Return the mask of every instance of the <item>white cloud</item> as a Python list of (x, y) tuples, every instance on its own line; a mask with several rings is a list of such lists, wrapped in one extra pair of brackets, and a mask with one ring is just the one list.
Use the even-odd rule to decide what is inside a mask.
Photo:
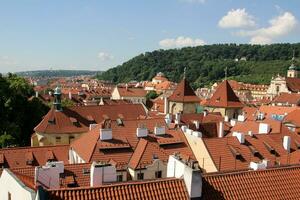
[(228, 11), (227, 15), (223, 16), (219, 22), (218, 25), (222, 28), (247, 28), (256, 26), (256, 24), (254, 20), (254, 17), (250, 15), (246, 12), (245, 8), (241, 9), (235, 9), (237, 10), (231, 9), (233, 10)]
[(205, 0), (180, 0), (181, 2), (190, 3), (198, 3), (203, 4), (207, 1)]
[(159, 44), (162, 48), (178, 48), (190, 46), (198, 46), (207, 44), (201, 39), (193, 39), (189, 37), (179, 36), (179, 37), (172, 39), (174, 38), (168, 38), (160, 41)]
[(261, 28), (254, 30), (250, 31), (244, 30), (238, 32), (238, 35), (248, 37), (246, 36), (251, 37), (250, 42), (250, 43), (255, 44), (270, 44), (276, 38), (287, 35), (296, 29), (297, 24), (298, 24), (297, 20), (293, 14), (289, 12), (286, 12), (270, 20), (269, 23), (270, 25), (267, 27)]
[(98, 53), (98, 57), (101, 61), (105, 61), (112, 60), (114, 57), (110, 54), (106, 52), (100, 52)]

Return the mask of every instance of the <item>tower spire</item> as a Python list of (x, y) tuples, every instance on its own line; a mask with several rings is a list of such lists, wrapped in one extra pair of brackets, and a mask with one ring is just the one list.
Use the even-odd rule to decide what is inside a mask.
[(227, 72), (228, 70), (227, 65), (224, 70), (225, 72), (225, 80), (227, 80)]
[(184, 70), (183, 79), (186, 79), (186, 67), (184, 67)]

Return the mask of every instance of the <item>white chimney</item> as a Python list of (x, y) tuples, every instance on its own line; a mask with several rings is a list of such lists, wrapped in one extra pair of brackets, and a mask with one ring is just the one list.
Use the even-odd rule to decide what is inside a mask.
[(35, 180), (35, 185), (38, 186), (40, 185), (45, 186), (50, 189), (59, 189), (60, 187), (60, 173), (64, 173), (64, 165), (62, 161), (57, 161), (59, 162), (47, 162), (45, 166), (43, 166), (35, 167), (35, 177), (34, 182)]
[(198, 120), (194, 120), (193, 122), (197, 130), (198, 130), (200, 126), (200, 122)]
[(70, 90), (69, 92), (69, 98), (71, 101), (72, 98), (72, 94)]
[(259, 123), (259, 134), (268, 134), (270, 131), (270, 125), (266, 123)]
[(237, 125), (236, 124), (236, 119), (231, 119), (230, 121), (230, 125), (233, 126)]
[(168, 113), (167, 115), (166, 113), (165, 120), (166, 124), (168, 124), (169, 125), (172, 121), (172, 114)]
[(224, 122), (220, 121), (219, 126), (218, 136), (219, 138), (223, 138), (224, 136)]
[(257, 170), (266, 169), (268, 165), (268, 160), (262, 160), (262, 161), (258, 163), (256, 162), (251, 161), (250, 164), (250, 166), (249, 167), (254, 170)]
[(155, 126), (154, 129), (154, 134), (158, 136), (160, 135), (164, 135), (166, 131), (165, 130), (165, 126)]
[(252, 137), (253, 136), (253, 132), (250, 130), (249, 132), (248, 130), (248, 135)]
[(202, 178), (201, 173), (199, 169), (194, 169), (194, 167), (188, 165), (175, 155), (170, 155), (169, 158), (167, 166), (167, 177), (183, 178), (189, 195), (190, 199), (195, 198), (200, 198), (202, 194)]
[(100, 128), (100, 140), (102, 141), (107, 140), (111, 140), (112, 138), (112, 129), (110, 128)]
[(99, 105), (104, 105), (104, 102), (102, 96), (99, 103)]
[(203, 116), (206, 117), (208, 113), (208, 111), (206, 110), (203, 111)]
[(94, 162), (91, 164), (90, 173), (90, 186), (93, 187), (101, 186), (103, 183), (107, 183), (116, 182), (117, 177), (116, 170), (115, 166), (113, 166), (109, 164), (106, 164)]
[(169, 106), (167, 97), (164, 97), (164, 114), (168, 114), (169, 110), (168, 112)]
[(240, 122), (244, 122), (245, 120), (245, 116), (243, 115), (238, 115), (238, 121)]
[(181, 130), (185, 133), (187, 129), (187, 127), (188, 126), (184, 125), (182, 127), (181, 125)]
[(224, 120), (225, 122), (229, 122), (229, 117), (226, 115), (225, 114)]
[(35, 93), (35, 97), (38, 98), (39, 96), (39, 94), (37, 90)]
[(176, 113), (175, 116), (175, 124), (180, 124), (181, 118), (181, 113)]
[(89, 126), (89, 130), (91, 130), (95, 128), (98, 124), (90, 124)]
[(144, 127), (139, 127), (136, 129), (136, 133), (137, 137), (147, 137), (148, 135), (148, 129)]
[(286, 151), (290, 152), (291, 141), (291, 137), (289, 136), (284, 136), (283, 139), (283, 146)]
[(245, 137), (243, 133), (237, 132), (233, 132), (232, 136), (238, 137), (237, 138), (241, 144), (244, 144), (245, 140)]

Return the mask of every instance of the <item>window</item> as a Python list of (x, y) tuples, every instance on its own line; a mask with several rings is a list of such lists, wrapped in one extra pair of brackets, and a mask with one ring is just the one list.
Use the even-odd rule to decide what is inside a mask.
[(12, 193), (8, 192), (8, 200), (11, 200), (12, 199), (11, 194)]
[(56, 143), (60, 143), (61, 141), (61, 137), (57, 136), (59, 137), (56, 137)]
[(155, 174), (155, 178), (162, 178), (162, 171), (156, 171)]
[(278, 93), (280, 89), (280, 86), (276, 86), (276, 92)]
[(138, 181), (139, 180), (143, 180), (144, 178), (144, 173), (138, 173), (137, 176)]
[(117, 182), (122, 182), (123, 180), (123, 175), (117, 175)]

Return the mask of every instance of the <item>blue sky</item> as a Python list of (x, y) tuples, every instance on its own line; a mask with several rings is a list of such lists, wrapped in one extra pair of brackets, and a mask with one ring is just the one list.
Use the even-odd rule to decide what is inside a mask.
[(166, 49), (217, 43), (254, 43), (265, 44), (281, 42), (300, 42), (300, 30), (299, 26), (300, 14), (300, 1), (295, 0), (178, 0), (49, 0), (0, 0), (0, 72), (48, 69), (79, 69), (104, 70), (122, 63), (141, 53), (162, 48)]

